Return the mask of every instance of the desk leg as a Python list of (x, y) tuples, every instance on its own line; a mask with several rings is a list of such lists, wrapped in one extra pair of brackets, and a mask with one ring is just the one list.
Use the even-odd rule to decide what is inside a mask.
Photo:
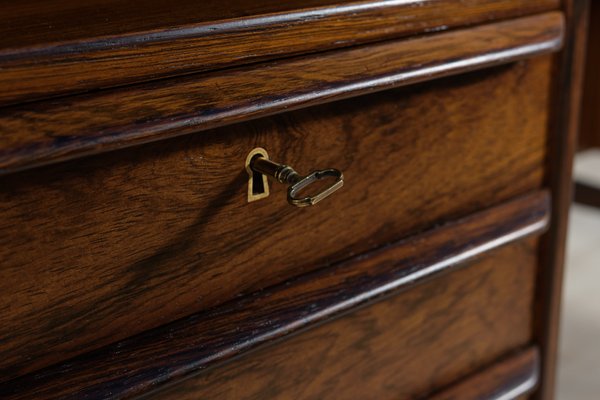
[(577, 203), (598, 208), (600, 208), (600, 188), (596, 187), (580, 182), (576, 182), (574, 190), (574, 201)]

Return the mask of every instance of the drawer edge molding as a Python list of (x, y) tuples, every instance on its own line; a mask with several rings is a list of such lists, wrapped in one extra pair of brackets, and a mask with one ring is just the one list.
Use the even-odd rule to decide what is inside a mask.
[(540, 365), (539, 350), (535, 347), (530, 347), (507, 357), (477, 373), (427, 398), (431, 400), (479, 400), (483, 399), (494, 400), (512, 400), (532, 392), (538, 384), (540, 371)]
[(26, 105), (0, 110), (0, 175), (12, 172), (92, 154), (119, 149), (297, 109), (511, 62), (559, 50), (562, 46), (564, 26), (563, 15), (557, 11), (545, 14), (406, 40), (394, 41), (252, 66), (180, 78)]
[[(49, 17), (12, 15), (8, 9), (4, 26), (0, 30), (8, 46), (0, 50), (0, 104), (8, 104), (81, 91), (120, 85), (219, 68), (273, 58), (348, 46), (373, 41), (422, 33), (441, 31), (491, 21), (518, 17), (559, 9), (559, 0), (502, 0), (493, 2), (482, 0), (460, 3), (453, 0), (422, 1), (418, 0), (371, 0), (309, 7), (299, 4), (286, 12), (272, 6), (260, 12), (236, 9), (236, 4), (230, 5), (234, 10), (233, 14), (250, 14), (242, 17), (226, 18), (210, 14), (210, 9), (194, 10), (193, 15), (177, 8), (171, 14), (158, 18), (159, 10), (145, 9), (163, 28), (146, 29), (148, 23), (126, 20), (119, 27), (115, 19), (127, 19), (127, 12), (120, 12), (119, 4), (106, 20), (102, 16), (103, 10), (96, 10), (94, 24), (84, 29), (76, 25), (60, 35), (66, 16), (55, 10), (48, 11)], [(79, 10), (67, 8), (64, 12), (75, 14)], [(189, 22), (203, 17), (205, 21), (197, 23)], [(47, 26), (56, 27), (48, 31)]]
[(6, 399), (47, 398), (82, 399), (126, 398), (139, 395), (185, 378), (237, 356), (368, 304), (412, 287), (416, 284), (462, 265), (473, 259), (494, 249), (544, 231), (549, 224), (550, 200), (548, 192), (540, 191), (514, 200), (376, 250), (233, 301), (70, 360), (10, 381), (0, 386), (0, 393)]

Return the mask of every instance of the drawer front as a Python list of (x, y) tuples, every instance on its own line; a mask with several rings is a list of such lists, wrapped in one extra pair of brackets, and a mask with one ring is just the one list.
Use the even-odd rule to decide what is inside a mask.
[[(545, 154), (551, 58), (543, 57), (466, 75), (301, 110), (189, 136), (3, 177), (0, 195), (0, 305), (0, 367), (5, 378), (55, 362), (176, 319), (234, 297), (367, 250), (448, 219), (465, 215), (541, 186)], [(270, 197), (247, 204), (247, 175), (243, 168), (247, 153), (258, 145), (267, 149), (271, 157), (306, 173), (314, 168), (335, 167), (345, 172), (346, 186), (316, 207), (300, 210), (285, 203), (285, 187), (272, 183)]]
[(326, 0), (238, 2), (230, 2), (225, 5), (216, 0), (207, 0), (199, 8), (194, 1), (180, 1), (175, 4), (134, 0), (126, 3), (115, 1), (108, 6), (101, 0), (90, 0), (84, 4), (77, 1), (68, 0), (58, 5), (39, 2), (34, 9), (31, 5), (15, 3), (2, 8), (4, 23), (0, 29), (0, 104), (4, 104), (136, 82), (273, 58), (312, 52), (398, 37), (479, 24), (487, 21), (513, 18), (559, 8), (560, 0), (471, 0), (467, 3), (458, 3), (453, 0), (437, 0), (432, 3), (421, 3), (416, 0), (389, 3), (367, 2), (357, 5), (348, 0), (332, 3)]
[(531, 339), (533, 300), (537, 258), (537, 239), (528, 239), (492, 252), (462, 269), (419, 286), (411, 290), (244, 357), (185, 381), (150, 397), (154, 399), (346, 399), (405, 399), (420, 398), (465, 376), (479, 371), (511, 351), (527, 344)]
[[(130, 398), (179, 383), (211, 368), (217, 368), (274, 343), (286, 343), (287, 339), (320, 326), (326, 322), (407, 291), (420, 292), (417, 284), (449, 274), (487, 254), (496, 257), (492, 251), (514, 243), (527, 243), (526, 239), (543, 232), (549, 223), (550, 199), (547, 191), (538, 191), (401, 240), (349, 260), (298, 277), (143, 333), (45, 369), (43, 373), (34, 373), (0, 385), (0, 391), (7, 400), (19, 400), (35, 398), (62, 399), (81, 399)], [(537, 375), (534, 345), (532, 355), (514, 358), (514, 354), (467, 379), (483, 382), (470, 392), (472, 398), (489, 398), (482, 393), (498, 393), (531, 387)], [(484, 312), (501, 313), (503, 319), (507, 314), (505, 308), (487, 305), (503, 303), (481, 301), (479, 293), (466, 290), (447, 296), (449, 312), (461, 309), (471, 295), (482, 303)], [(436, 316), (441, 304), (425, 300), (421, 292), (422, 301), (411, 301), (409, 305), (433, 321), (432, 327), (438, 329), (445, 321), (442, 315)], [(531, 292), (520, 291), (521, 282), (496, 281), (502, 290), (492, 289), (490, 294), (511, 292), (515, 298), (511, 312), (530, 296)], [(441, 396), (465, 392), (461, 387), (472, 386), (461, 379), (463, 383), (441, 392)], [(531, 315), (530, 310), (513, 321), (516, 328)], [(480, 348), (479, 338), (474, 344), (464, 343), (464, 351)], [(383, 322), (373, 334), (386, 335), (387, 326)], [(339, 335), (353, 335), (355, 329), (349, 324)], [(389, 328), (403, 330), (408, 327), (391, 322)], [(431, 334), (430, 339), (445, 338), (445, 333)], [(428, 322), (417, 313), (418, 323), (426, 326)], [(413, 337), (410, 342), (423, 346), (427, 345)], [(476, 323), (463, 328), (479, 330)], [(451, 335), (463, 335), (454, 329), (447, 332)], [(437, 297), (435, 293), (428, 291), (426, 296)], [(509, 262), (519, 262), (519, 256)], [(347, 351), (358, 351), (358, 346)], [(403, 324), (413, 320), (405, 318)]]

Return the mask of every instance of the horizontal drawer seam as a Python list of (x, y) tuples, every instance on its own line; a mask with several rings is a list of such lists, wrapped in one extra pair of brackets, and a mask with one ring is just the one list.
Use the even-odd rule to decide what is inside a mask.
[(455, 31), (404, 41), (396, 41), (268, 64), (230, 70), (223, 72), (182, 78), (115, 90), (4, 109), (0, 113), (0, 175), (51, 163), (155, 141), (310, 106), (506, 63), (558, 50), (562, 43), (564, 27), (562, 13), (552, 13), (487, 25), (463, 31)]
[(398, 242), (383, 248), (298, 278), (162, 327), (141, 334), (63, 363), (0, 385), (0, 393), (7, 399), (22, 399), (35, 397), (80, 399), (121, 398), (142, 394), (161, 385), (179, 380), (261, 346), (305, 329), (411, 287), (415, 284), (452, 269), (496, 248), (544, 231), (549, 224), (550, 200), (548, 191), (539, 191)]
[(512, 400), (532, 392), (539, 382), (540, 366), (539, 348), (531, 346), (509, 355), (478, 372), (426, 398), (430, 400), (477, 400), (481, 399), (498, 400)]
[[(210, 9), (185, 13), (182, 9), (157, 20), (150, 28), (145, 20), (141, 27), (127, 20), (127, 15), (115, 10), (116, 16), (104, 21), (98, 16), (92, 27), (80, 28), (77, 23), (69, 24), (65, 32), (63, 19), (68, 18), (59, 11), (43, 17), (35, 15), (23, 21), (24, 15), (8, 13), (0, 40), (0, 104), (10, 104), (95, 89), (111, 87), (243, 64), (257, 61), (313, 52), (421, 33), (433, 32), (498, 20), (513, 18), (558, 9), (559, 0), (527, 0), (472, 1), (467, 4), (449, 0), (424, 2), (420, 0), (380, 0), (351, 2), (309, 7), (298, 4), (290, 10), (276, 12), (278, 7), (258, 11), (233, 9), (232, 16), (212, 15)], [(85, 6), (64, 9), (62, 13), (84, 12)], [(149, 8), (150, 20), (156, 19), (157, 11)], [(117, 24), (113, 19), (124, 19), (127, 23)], [(54, 26), (55, 30), (45, 30), (39, 27)]]

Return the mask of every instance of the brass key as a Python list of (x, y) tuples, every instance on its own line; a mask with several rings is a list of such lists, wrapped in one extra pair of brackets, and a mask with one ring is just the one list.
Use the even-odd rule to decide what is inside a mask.
[[(287, 196), (288, 202), (293, 205), (299, 207), (313, 206), (339, 189), (343, 186), (343, 175), (341, 171), (334, 169), (317, 170), (303, 177), (291, 167), (286, 165), (277, 163), (270, 160), (261, 154), (257, 154), (251, 160), (249, 166), (252, 171), (271, 177), (281, 183), (290, 185), (288, 189)], [(326, 178), (335, 178), (334, 182), (315, 195), (303, 197), (299, 197), (298, 193), (312, 184)]]

